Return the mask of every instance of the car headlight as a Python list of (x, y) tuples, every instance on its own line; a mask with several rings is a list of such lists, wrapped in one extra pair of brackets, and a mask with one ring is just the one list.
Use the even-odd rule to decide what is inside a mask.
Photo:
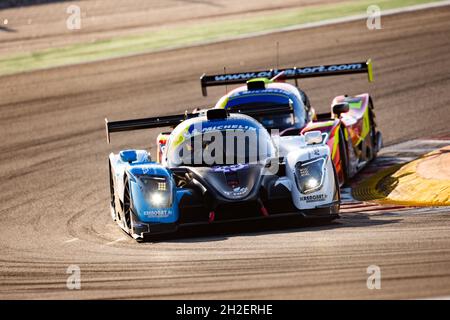
[(297, 186), (300, 192), (305, 194), (313, 192), (318, 190), (322, 187), (324, 178), (324, 170), (326, 162), (327, 157), (321, 157), (305, 162), (298, 162), (295, 166), (295, 177)]
[(172, 203), (172, 185), (170, 180), (165, 177), (159, 176), (152, 176), (142, 175), (137, 177), (140, 183), (140, 187), (145, 197), (152, 207), (157, 208), (166, 208), (171, 207)]
[(162, 207), (166, 207), (168, 206), (167, 195), (164, 194), (160, 192), (151, 192), (149, 196), (149, 200), (153, 207), (157, 208)]

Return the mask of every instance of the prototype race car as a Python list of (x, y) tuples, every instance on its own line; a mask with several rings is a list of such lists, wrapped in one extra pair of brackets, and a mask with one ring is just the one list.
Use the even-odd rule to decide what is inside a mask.
[(284, 217), (301, 217), (331, 220), (338, 217), (340, 202), (339, 187), (329, 148), (323, 144), (320, 131), (313, 131), (300, 136), (287, 136), (274, 139), (262, 125), (253, 118), (258, 116), (278, 114), (292, 114), (293, 109), (287, 105), (268, 109), (253, 109), (237, 114), (224, 109), (212, 109), (195, 113), (111, 122), (106, 120), (107, 138), (110, 142), (110, 133), (115, 132), (161, 127), (175, 127), (167, 139), (160, 163), (152, 161), (150, 154), (144, 150), (125, 150), (109, 155), (110, 186), (111, 200), (110, 205), (111, 215), (121, 228), (137, 240), (142, 240), (148, 235), (158, 235), (175, 232), (182, 225), (209, 225), (223, 222)]
[[(332, 158), (336, 168), (340, 185), (343, 185), (370, 161), (375, 158), (382, 145), (382, 135), (377, 129), (372, 98), (366, 93), (354, 96), (342, 95), (334, 98), (331, 107), (331, 113), (319, 114), (312, 107), (305, 92), (298, 87), (298, 79), (317, 77), (367, 73), (369, 81), (373, 81), (372, 64), (370, 58), (367, 62), (285, 69), (248, 72), (231, 74), (203, 75), (201, 79), (202, 95), (207, 96), (207, 87), (246, 83), (246, 85), (237, 88), (229, 92), (218, 101), (215, 108), (241, 112), (255, 108), (271, 108), (279, 106), (293, 106), (293, 114), (256, 115), (256, 119), (268, 129), (278, 129), (281, 136), (297, 135), (316, 130), (322, 131), (323, 141), (329, 146)], [(284, 82), (291, 79), (295, 80), (295, 85)]]

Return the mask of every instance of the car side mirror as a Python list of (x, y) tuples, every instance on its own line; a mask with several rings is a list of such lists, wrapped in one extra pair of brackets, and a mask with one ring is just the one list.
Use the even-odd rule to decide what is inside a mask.
[(137, 154), (135, 150), (125, 150), (120, 152), (120, 157), (123, 162), (126, 162), (131, 163), (137, 160)]
[(346, 102), (341, 102), (343, 103), (338, 103), (334, 105), (333, 106), (332, 110), (334, 114), (336, 114), (339, 118), (341, 114), (344, 113), (348, 112), (350, 108), (349, 104)]

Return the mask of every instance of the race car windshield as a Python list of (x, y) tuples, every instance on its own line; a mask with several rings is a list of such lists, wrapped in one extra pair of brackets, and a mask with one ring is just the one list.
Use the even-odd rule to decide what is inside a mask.
[[(303, 127), (305, 123), (300, 123), (304, 118), (295, 119), (294, 114), (277, 114), (265, 116), (259, 116), (257, 115), (251, 116), (256, 120), (262, 124), (265, 128), (270, 129), (276, 129), (283, 130), (292, 127), (297, 124), (298, 126)], [(235, 109), (246, 110), (258, 109), (265, 108), (282, 107), (284, 106), (289, 107), (289, 104), (282, 105), (274, 103), (268, 102), (252, 102), (254, 103), (241, 104), (237, 104), (228, 108), (231, 110)]]
[(275, 149), (270, 136), (266, 130), (254, 127), (250, 127), (245, 129), (234, 129), (212, 130), (187, 137), (182, 143), (168, 152), (168, 161), (170, 166), (209, 166), (260, 163), (264, 163), (268, 159), (275, 156)]

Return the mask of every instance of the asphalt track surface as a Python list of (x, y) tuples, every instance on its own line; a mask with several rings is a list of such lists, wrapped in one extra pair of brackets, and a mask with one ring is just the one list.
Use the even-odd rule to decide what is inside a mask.
[[(154, 145), (155, 131), (113, 134), (111, 146), (106, 145), (103, 121), (105, 116), (113, 120), (173, 113), (214, 102), (225, 89), (213, 89), (207, 99), (201, 98), (198, 77), (202, 72), (220, 72), (224, 65), (231, 71), (265, 68), (276, 65), (275, 42), (280, 42), (280, 66), (305, 65), (359, 61), (369, 57), (374, 59), (376, 83), (368, 85), (364, 76), (304, 80), (302, 84), (318, 111), (327, 111), (334, 94), (370, 92), (374, 97), (378, 123), (388, 145), (414, 138), (448, 136), (450, 92), (450, 7), (384, 17), (382, 30), (368, 31), (363, 21), (272, 35), (249, 39), (22, 74), (0, 78), (0, 130), (1, 142), (0, 167), (0, 298), (66, 299), (71, 298), (276, 298), (413, 298), (450, 296), (450, 209), (407, 210), (397, 213), (397, 209), (369, 210), (344, 208), (342, 218), (332, 225), (322, 226), (299, 225), (247, 226), (211, 230), (188, 230), (178, 238), (154, 243), (138, 244), (123, 233), (111, 220), (109, 213), (107, 157), (109, 152), (129, 147), (150, 148)], [(82, 290), (66, 289), (67, 267), (73, 263), (81, 268)], [(381, 290), (367, 290), (368, 265), (381, 267), (382, 285)]]

